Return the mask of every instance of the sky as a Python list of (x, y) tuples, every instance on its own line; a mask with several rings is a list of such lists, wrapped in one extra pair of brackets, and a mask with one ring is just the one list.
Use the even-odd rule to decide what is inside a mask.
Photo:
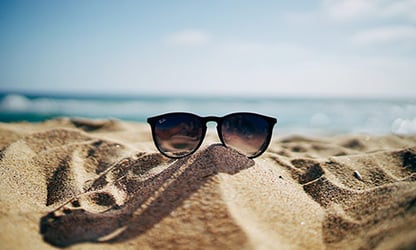
[(134, 1), (80, 0), (44, 1), (0, 0), (0, 90), (9, 90), (87, 93), (219, 95), (315, 96), (416, 97), (416, 0), (334, 0), (268, 1), (224, 0)]

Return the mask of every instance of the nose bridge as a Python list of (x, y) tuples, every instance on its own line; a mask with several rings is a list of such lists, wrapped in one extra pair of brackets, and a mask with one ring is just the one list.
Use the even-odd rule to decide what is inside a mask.
[[(209, 117), (203, 117), (204, 121), (206, 127), (210, 127), (213, 128), (211, 127), (216, 127), (217, 132), (218, 132), (219, 124), (221, 120), (221, 117), (211, 116), (207, 116)], [(214, 125), (214, 124), (210, 124), (210, 122), (211, 122), (215, 123), (215, 126)]]
[[(211, 122), (215, 123), (216, 131), (217, 131), (217, 135), (222, 143), (222, 140), (219, 129), (219, 125), (222, 118), (220, 117), (213, 116), (209, 116), (207, 117), (203, 117), (205, 125), (208, 127), (214, 128), (212, 127), (207, 124)], [(215, 141), (214, 137), (210, 137), (212, 141), (212, 139), (214, 139), (214, 143)], [(211, 133), (214, 133), (214, 130), (211, 130)], [(212, 136), (215, 134), (211, 134)], [(212, 125), (214, 125), (213, 123)]]
[(218, 124), (221, 118), (220, 117), (212, 116), (207, 116), (209, 117), (204, 117), (204, 121), (205, 123), (212, 122), (216, 122)]

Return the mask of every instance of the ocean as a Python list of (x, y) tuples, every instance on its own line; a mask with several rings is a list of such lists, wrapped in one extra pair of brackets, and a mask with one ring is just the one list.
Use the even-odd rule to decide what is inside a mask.
[(353, 133), (380, 134), (416, 135), (416, 99), (350, 98), (320, 98), (258, 97), (230, 97), (222, 96), (218, 97), (172, 96), (157, 96), (145, 95), (141, 96), (81, 95), (49, 94), (26, 94), (9, 92), (0, 94), (0, 122), (13, 122), (22, 121), (37, 122), (60, 117), (81, 117), (97, 119), (116, 119), (140, 122), (145, 122), (147, 117), (159, 114), (176, 111), (188, 111), (202, 116), (215, 115), (219, 116), (238, 111), (246, 111), (255, 112), (275, 117), (279, 120), (273, 132), (285, 134), (310, 134), (323, 135)]

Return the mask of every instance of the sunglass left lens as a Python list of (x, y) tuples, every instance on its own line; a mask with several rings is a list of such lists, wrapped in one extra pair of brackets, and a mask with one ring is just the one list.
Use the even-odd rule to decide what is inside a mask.
[(221, 133), (223, 141), (227, 147), (231, 147), (244, 154), (250, 157), (255, 157), (262, 153), (268, 145), (266, 144), (269, 142), (271, 135), (271, 130), (269, 122), (263, 117), (255, 114), (243, 113), (245, 114), (234, 114), (224, 117), (223, 121), (221, 125)]
[(200, 118), (191, 114), (167, 114), (169, 115), (162, 116), (157, 119), (154, 126), (154, 139), (161, 152), (170, 157), (177, 158), (185, 156), (193, 152), (200, 144), (203, 138), (203, 125), (201, 122)]

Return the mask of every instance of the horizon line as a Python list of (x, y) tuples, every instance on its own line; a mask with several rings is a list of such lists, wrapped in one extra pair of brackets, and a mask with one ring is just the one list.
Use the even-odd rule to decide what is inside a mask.
[(7, 94), (14, 94), (28, 96), (37, 96), (41, 97), (52, 96), (68, 97), (72, 96), (77, 97), (118, 97), (122, 98), (147, 97), (183, 98), (211, 98), (215, 97), (220, 98), (240, 98), (253, 99), (257, 98), (274, 99), (355, 99), (405, 99), (416, 100), (415, 95), (375, 95), (361, 94), (355, 95), (334, 93), (314, 94), (299, 93), (301, 94), (287, 93), (275, 94), (258, 92), (254, 93), (248, 93), (236, 92), (238, 93), (220, 92), (216, 93), (212, 92), (198, 93), (186, 92), (182, 93), (178, 92), (154, 92), (150, 91), (146, 92), (133, 91), (135, 92), (121, 91), (109, 91), (73, 90), (56, 90), (28, 89), (21, 89), (1, 88), (0, 86), (0, 94), (4, 95)]

